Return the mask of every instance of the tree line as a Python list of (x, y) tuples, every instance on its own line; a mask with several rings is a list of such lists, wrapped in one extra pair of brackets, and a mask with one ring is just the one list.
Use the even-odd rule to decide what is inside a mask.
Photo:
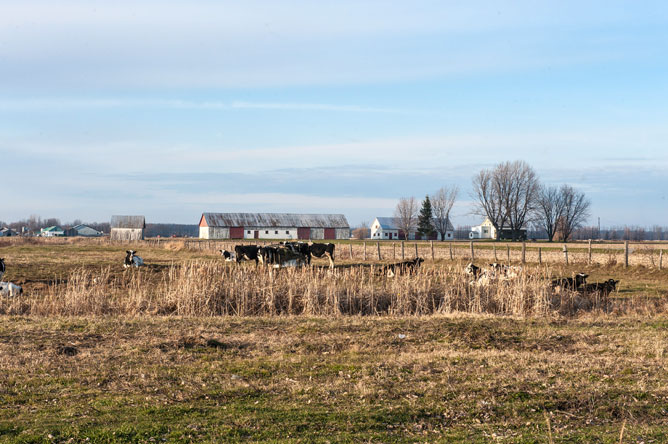
[[(545, 231), (547, 239), (551, 242), (556, 239), (567, 240), (584, 224), (589, 216), (591, 203), (584, 193), (567, 184), (558, 186), (542, 184), (533, 168), (523, 161), (501, 162), (490, 169), (483, 169), (472, 178), (472, 196), (475, 202), (473, 213), (487, 218), (495, 229), (496, 239), (500, 239), (503, 230), (509, 230), (514, 241), (519, 238), (521, 230), (534, 225)], [(420, 205), (414, 197), (404, 197), (399, 200), (394, 215), (399, 229), (406, 233), (416, 231), (423, 236), (429, 236), (437, 232), (443, 240), (449, 224), (449, 216), (459, 191), (456, 186), (442, 188), (432, 196), (427, 195)]]

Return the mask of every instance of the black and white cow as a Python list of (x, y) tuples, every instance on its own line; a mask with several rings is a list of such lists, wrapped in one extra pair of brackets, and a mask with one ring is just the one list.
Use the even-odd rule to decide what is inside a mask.
[(16, 297), (22, 295), (23, 291), (22, 287), (17, 285), (10, 282), (0, 282), (0, 296), (7, 297)]
[(580, 289), (584, 294), (599, 293), (605, 297), (610, 293), (616, 291), (616, 287), (619, 282), (619, 280), (610, 279), (601, 283), (596, 283), (586, 284)]
[(6, 269), (5, 265), (4, 258), (0, 258), (0, 279), (2, 279), (2, 277), (4, 274)]
[(258, 257), (261, 263), (274, 266), (274, 268), (292, 267), (303, 266), (307, 264), (309, 256), (301, 252), (301, 248), (293, 248), (289, 246), (282, 245), (280, 246), (268, 246), (260, 248), (258, 253)]
[(219, 250), (222, 256), (226, 262), (229, 262), (234, 261), (236, 256), (234, 252), (230, 252), (226, 250)]
[(244, 260), (254, 260), (257, 266), (259, 260), (258, 255), (259, 247), (256, 245), (246, 245), (248, 246), (241, 245), (237, 245), (234, 250), (234, 254), (236, 262), (239, 263)]
[(381, 274), (385, 275), (385, 274), (389, 277), (393, 277), (398, 274), (411, 274), (417, 273), (420, 266), (425, 259), (418, 257), (417, 258), (396, 263), (383, 265), (380, 270)]
[(126, 250), (126, 256), (124, 260), (124, 265), (123, 263), (124, 268), (134, 267), (137, 268), (144, 265), (144, 262), (142, 258), (136, 255), (136, 250)]
[(330, 268), (334, 268), (334, 255), (335, 245), (331, 243), (315, 243), (309, 244), (302, 242), (292, 242), (286, 241), (281, 244), (293, 250), (293, 251), (301, 253), (307, 257), (307, 263), (310, 265), (312, 257), (320, 258), (327, 257), (330, 263)]
[(574, 291), (578, 290), (581, 286), (586, 284), (586, 280), (588, 275), (580, 272), (576, 274), (572, 277), (564, 278), (559, 278), (552, 280), (551, 285), (552, 289), (562, 289)]

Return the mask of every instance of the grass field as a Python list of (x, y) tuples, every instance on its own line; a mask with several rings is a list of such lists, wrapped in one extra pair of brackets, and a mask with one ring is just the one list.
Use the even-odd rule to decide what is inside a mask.
[[(221, 290), (207, 270), (238, 269), (250, 276), (256, 273), (253, 264), (229, 267), (212, 253), (161, 246), (138, 248), (148, 265), (140, 279), (120, 266), (126, 247), (77, 243), (58, 245), (37, 243), (1, 246), (0, 255), (8, 261), (5, 279), (25, 285), (24, 305), (2, 300), (0, 320), (0, 442), (483, 442), (534, 443), (567, 442), (635, 443), (668, 442), (668, 318), (667, 311), (668, 281), (666, 272), (644, 267), (571, 266), (545, 268), (547, 275), (565, 275), (580, 270), (590, 273), (590, 280), (621, 279), (620, 291), (612, 295), (618, 310), (589, 309), (565, 313), (554, 310), (539, 313), (529, 310), (518, 316), (453, 311), (425, 316), (357, 315), (190, 316), (153, 314), (140, 304), (124, 312), (113, 304), (107, 314), (67, 314), (64, 308), (76, 309), (72, 303), (86, 304), (87, 311), (105, 300), (104, 288), (80, 284), (78, 276), (105, 275), (112, 300), (133, 285), (150, 286), (153, 293), (134, 292), (155, 297), (155, 292), (169, 290), (171, 284), (191, 285), (187, 291)], [(441, 260), (426, 267), (423, 275), (392, 281), (368, 278), (367, 288), (379, 295), (386, 290), (420, 287), (420, 280), (434, 283), (414, 291), (421, 296), (444, 290), (462, 263)], [(179, 276), (179, 270), (204, 273), (201, 278)], [(30, 310), (56, 308), (57, 315), (44, 315)], [(306, 289), (321, 291), (311, 274)], [(70, 294), (80, 288), (89, 300)], [(208, 282), (206, 287), (195, 287), (198, 278)], [(340, 281), (363, 275), (341, 274)], [(19, 316), (6, 309), (20, 306)], [(524, 288), (535, 292), (537, 283)], [(56, 298), (70, 298), (66, 305)], [(195, 261), (200, 267), (183, 265)]]

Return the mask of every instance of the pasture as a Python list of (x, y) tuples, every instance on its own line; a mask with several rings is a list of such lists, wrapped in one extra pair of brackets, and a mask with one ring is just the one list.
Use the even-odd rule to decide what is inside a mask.
[[(24, 286), (23, 297), (0, 300), (0, 442), (590, 442), (666, 442), (668, 438), (668, 329), (668, 272), (651, 267), (575, 263), (528, 265), (529, 273), (518, 282), (498, 288), (472, 289), (462, 272), (466, 258), (427, 260), (418, 274), (389, 278), (375, 274), (378, 261), (345, 258), (345, 243), (337, 244), (336, 270), (328, 271), (328, 260), (314, 260), (314, 269), (270, 271), (251, 264), (224, 263), (212, 248), (189, 248), (181, 241), (105, 246), (79, 239), (72, 242), (13, 242), (0, 245), (0, 255), (8, 262), (4, 279)], [(583, 305), (564, 295), (555, 307), (545, 284), (553, 276), (566, 276), (584, 270), (593, 282), (615, 277), (621, 284), (608, 300)], [(122, 269), (123, 259), (128, 248), (136, 249), (147, 265), (139, 269)]]

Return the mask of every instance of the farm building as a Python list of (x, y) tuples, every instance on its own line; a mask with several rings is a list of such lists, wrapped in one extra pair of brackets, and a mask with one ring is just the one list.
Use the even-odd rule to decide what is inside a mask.
[(64, 229), (58, 226), (49, 226), (51, 227), (42, 228), (40, 231), (40, 236), (45, 237), (57, 237), (64, 236)]
[[(385, 240), (406, 239), (402, 230), (398, 226), (396, 218), (392, 217), (376, 217), (371, 226), (371, 239), (380, 240)], [(453, 240), (454, 228), (448, 219), (445, 240)], [(409, 240), (420, 240), (421, 236), (415, 231), (410, 231), (408, 237)], [(438, 232), (424, 240), (443, 240)]]
[[(471, 230), (469, 234), (469, 239), (496, 239), (496, 230), (489, 218), (486, 218), (480, 225), (471, 227)], [(503, 227), (501, 230), (501, 234), (499, 239), (511, 239), (513, 238), (511, 229), (507, 227)], [(526, 228), (521, 228), (515, 237), (520, 240), (526, 240), (527, 236), (527, 232)]]
[(0, 237), (7, 237), (18, 236), (18, 233), (7, 227), (4, 227), (0, 229)]
[(144, 231), (146, 227), (144, 216), (112, 216), (111, 221), (111, 231), (110, 240), (144, 240)]
[(73, 236), (94, 237), (98, 237), (102, 235), (102, 232), (96, 230), (88, 226), (81, 224), (72, 227), (65, 230), (65, 236)]
[(346, 239), (350, 238), (350, 228), (345, 216), (341, 214), (299, 214), (277, 213), (202, 213), (199, 225), (199, 237), (206, 239), (301, 239), (305, 240)]

